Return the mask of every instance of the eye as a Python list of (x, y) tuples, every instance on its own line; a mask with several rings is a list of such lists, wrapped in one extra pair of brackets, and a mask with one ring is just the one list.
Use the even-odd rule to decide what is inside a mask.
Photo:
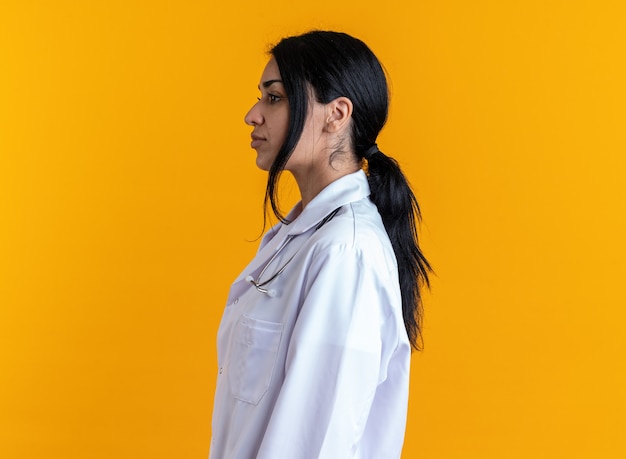
[(268, 99), (270, 103), (270, 104), (274, 104), (280, 101), (281, 97), (278, 96), (273, 94), (268, 94)]

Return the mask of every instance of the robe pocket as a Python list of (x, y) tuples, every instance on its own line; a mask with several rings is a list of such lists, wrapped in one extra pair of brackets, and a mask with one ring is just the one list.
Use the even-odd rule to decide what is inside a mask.
[(232, 359), (230, 364), (229, 379), (231, 391), (234, 398), (247, 403), (257, 405), (268, 390), (274, 371), (283, 328), (283, 324), (256, 319), (243, 315), (237, 324), (234, 336)]

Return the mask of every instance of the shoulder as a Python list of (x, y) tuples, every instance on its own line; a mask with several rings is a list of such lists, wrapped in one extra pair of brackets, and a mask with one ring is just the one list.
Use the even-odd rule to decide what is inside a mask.
[(392, 246), (377, 209), (368, 197), (344, 205), (330, 221), (313, 234), (311, 241), (310, 253), (312, 257), (312, 262), (328, 268), (334, 265), (341, 266), (350, 265), (360, 270), (369, 271), (379, 277), (388, 280), (397, 279), (397, 264)]
[(367, 198), (343, 205), (333, 219), (314, 233), (309, 240), (307, 263), (303, 270), (302, 299), (302, 317), (321, 316), (327, 318), (326, 322), (348, 323), (355, 318), (362, 318), (359, 328), (378, 327), (389, 327), (388, 335), (399, 336), (403, 334), (402, 309), (397, 265), (394, 252), (375, 205)]

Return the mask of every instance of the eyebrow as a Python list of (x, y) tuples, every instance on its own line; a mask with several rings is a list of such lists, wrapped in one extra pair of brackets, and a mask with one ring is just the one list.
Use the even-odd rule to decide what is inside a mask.
[[(268, 80), (262, 83), (263, 88), (267, 88), (271, 86), (272, 84), (277, 83), (283, 83), (283, 81), (279, 79), (271, 79), (273, 80)], [(259, 88), (260, 90), (260, 85)]]

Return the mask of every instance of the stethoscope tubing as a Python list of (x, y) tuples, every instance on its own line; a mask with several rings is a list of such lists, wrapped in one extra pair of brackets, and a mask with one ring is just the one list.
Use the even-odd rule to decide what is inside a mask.
[[(282, 266), (278, 271), (265, 281), (261, 281), (261, 279), (268, 268), (285, 248), (297, 235), (288, 235), (284, 242), (278, 248), (270, 259), (265, 265), (255, 280), (252, 276), (248, 276), (244, 279), (253, 285), (256, 289), (258, 291), (272, 297), (276, 295), (276, 290), (266, 288), (264, 287), (274, 280), (285, 270), (287, 266), (294, 258), (298, 252), (297, 250)], [(320, 222), (315, 228), (314, 232), (316, 231), (327, 223), (337, 214), (341, 207), (338, 207), (323, 219)]]

